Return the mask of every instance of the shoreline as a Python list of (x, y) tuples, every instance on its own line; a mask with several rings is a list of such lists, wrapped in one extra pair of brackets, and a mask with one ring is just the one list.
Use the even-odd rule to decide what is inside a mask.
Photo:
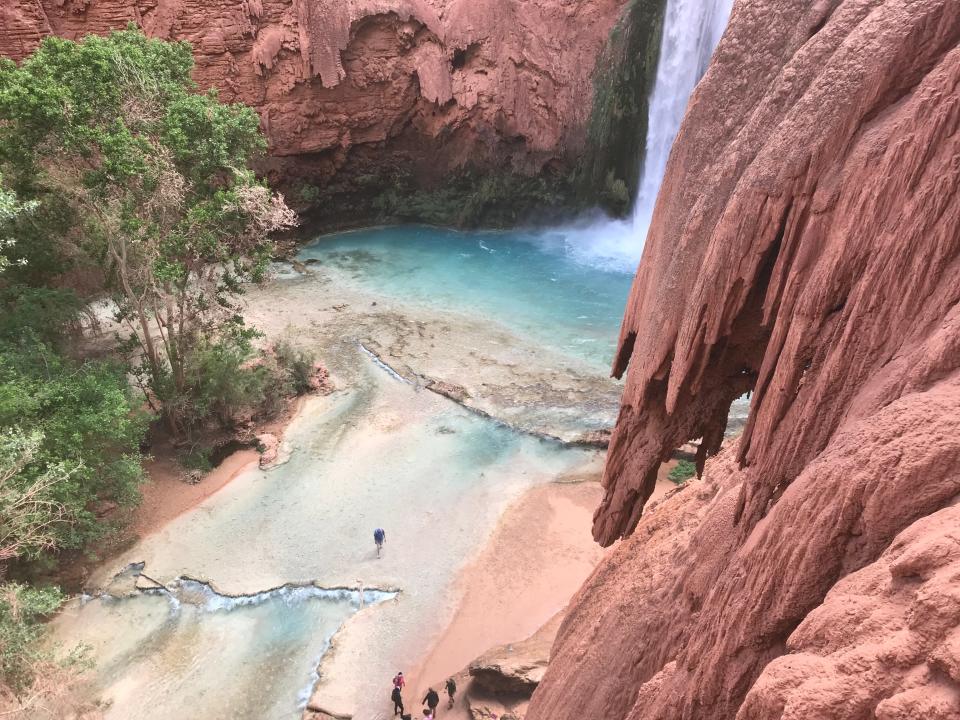
[[(415, 692), (409, 696), (414, 702), (407, 708), (420, 708), (417, 703), (431, 686), (442, 695), (441, 709), (446, 707), (446, 694), (442, 691), (446, 678), (453, 676), (463, 677), (470, 664), (492, 649), (523, 642), (536, 635), (563, 613), (569, 602), (608, 552), (594, 541), (591, 530), (593, 513), (603, 494), (598, 478), (570, 482), (556, 481), (528, 490), (505, 510), (487, 542), (462, 569), (456, 583), (460, 599), (452, 619), (407, 675)], [(471, 720), (464, 698), (469, 687), (461, 683), (455, 708), (444, 710), (443, 717), (455, 720)], [(661, 465), (653, 500), (660, 499), (678, 487), (666, 478), (676, 460)]]
[[(129, 529), (139, 541), (161, 531), (164, 527), (217, 493), (242, 474), (258, 467), (262, 453), (252, 448), (240, 449), (225, 457), (215, 468), (203, 475), (200, 481), (195, 484), (185, 482), (183, 477), (187, 470), (179, 462), (169, 443), (164, 442), (163, 452), (151, 458), (144, 468), (149, 480), (141, 487), (142, 501), (133, 513)], [(274, 417), (256, 428), (254, 435), (273, 434), (282, 443), (288, 429), (299, 417), (305, 405), (305, 400), (317, 393), (291, 398), (286, 408)]]
[[(335, 620), (343, 625), (262, 625), (267, 648), (275, 626), (298, 664), (313, 653), (301, 639), (316, 640), (329, 631), (333, 640), (310, 668), (314, 681), (308, 705), (360, 718), (382, 710), (393, 673), (402, 666), (414, 686), (456, 673), (495, 644), (526, 638), (565, 606), (603, 554), (590, 535), (591, 516), (598, 501), (602, 451), (548, 439), (528, 428), (573, 427), (588, 418), (606, 414), (620, 388), (606, 378), (568, 375), (572, 370), (554, 354), (488, 325), (482, 318), (412, 314), (404, 305), (341, 288), (332, 273), (276, 282), (247, 296), (250, 320), (270, 337), (293, 336), (296, 343), (313, 349), (332, 375), (339, 391), (323, 397), (311, 396), (257, 431), (282, 435), (291, 453), (288, 462), (264, 472), (251, 449), (231, 454), (196, 486), (183, 482), (172, 449), (157, 447), (142, 510), (133, 522), (140, 542), (103, 564), (96, 575), (106, 583), (106, 566), (143, 561), (149, 574), (162, 582), (178, 577), (200, 578), (223, 595), (249, 596), (270, 588), (308, 583), (319, 587), (388, 586), (401, 591), (394, 600)], [(174, 681), (197, 695), (196, 713), (227, 711), (248, 693), (247, 714), (256, 703), (286, 702), (276, 691), (292, 677), (277, 664), (271, 688), (235, 680), (208, 687), (188, 669), (213, 649), (192, 639), (246, 621), (243, 612), (214, 615), (184, 607), (173, 652), (157, 654), (162, 666), (145, 665), (123, 636), (145, 632), (142, 642), (167, 648), (159, 631), (143, 625), (137, 613), (167, 613), (148, 599), (126, 608), (89, 605), (74, 622), (63, 622), (64, 638), (97, 638), (104, 696), (117, 702), (106, 715), (119, 718), (146, 702), (173, 710), (180, 701), (162, 689)], [(238, 678), (261, 667), (264, 658), (241, 634), (226, 633), (216, 650)], [(380, 358), (398, 373), (464, 383), (478, 409), (423, 384), (401, 382), (375, 361)], [(369, 527), (387, 527), (390, 538), (383, 561), (370, 554)], [(600, 387), (610, 395), (603, 401), (580, 402)], [(485, 609), (494, 596), (504, 610), (492, 615)], [(293, 617), (265, 602), (262, 613)], [(485, 626), (485, 615), (508, 621)]]

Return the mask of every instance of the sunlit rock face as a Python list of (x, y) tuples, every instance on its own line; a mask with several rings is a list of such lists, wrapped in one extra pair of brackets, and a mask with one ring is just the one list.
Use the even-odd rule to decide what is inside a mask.
[(135, 0), (7, 0), (0, 8), (0, 54), (19, 59), (32, 51), (43, 36), (54, 34), (72, 38), (138, 23), (150, 36), (191, 41), (197, 61), (195, 77), (202, 87), (216, 87), (225, 101), (243, 101), (259, 110), (274, 159), (268, 167), (275, 179), (322, 183), (336, 174), (410, 172), (418, 183), (441, 177), (470, 161), (474, 166), (534, 174), (545, 168), (568, 169), (582, 150), (592, 91), (591, 76), (597, 56), (624, 0)]
[[(606, 497), (595, 515), (594, 536), (605, 545), (626, 538), (574, 599), (526, 719), (727, 720), (960, 717), (960, 676), (956, 673), (958, 628), (956, 504), (960, 493), (960, 99), (960, 4), (952, 0), (736, 0), (728, 30), (692, 99), (671, 156), (625, 317), (615, 372), (628, 378), (605, 472)], [(702, 436), (705, 452), (718, 450), (731, 400), (752, 388), (750, 417), (738, 443), (706, 463), (705, 479), (652, 511), (643, 511), (658, 465), (679, 443)]]

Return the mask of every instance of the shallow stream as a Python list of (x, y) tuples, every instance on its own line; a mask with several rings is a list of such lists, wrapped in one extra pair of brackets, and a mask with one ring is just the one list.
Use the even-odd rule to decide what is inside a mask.
[[(133, 717), (272, 720), (297, 718), (318, 678), (325, 709), (375, 718), (383, 702), (382, 685), (399, 668), (416, 664), (449, 622), (458, 603), (455, 581), (461, 568), (484, 544), (506, 507), (527, 489), (575, 473), (597, 473), (599, 453), (528, 436), (470, 412), (446, 398), (397, 379), (354, 346), (357, 381), (330, 396), (311, 399), (287, 432), (290, 461), (272, 470), (249, 469), (203, 503), (139, 543), (92, 582), (105, 593), (83, 603), (75, 602), (56, 621), (58, 641), (69, 646), (80, 641), (92, 647), (97, 689), (110, 704), (105, 717), (125, 720)], [(144, 573), (173, 591), (137, 590), (111, 576), (115, 569), (144, 562)], [(372, 528), (387, 528), (386, 554), (380, 559), (373, 553)], [(359, 606), (359, 587), (366, 588), (366, 606)]]

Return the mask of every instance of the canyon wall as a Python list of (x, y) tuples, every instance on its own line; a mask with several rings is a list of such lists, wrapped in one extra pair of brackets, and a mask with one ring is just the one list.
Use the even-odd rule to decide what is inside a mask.
[[(960, 717), (960, 98), (960, 2), (945, 0), (736, 0), (729, 27), (693, 97), (673, 149), (626, 314), (614, 374), (628, 377), (604, 477), (605, 497), (595, 516), (594, 535), (604, 545), (624, 539), (576, 596), (558, 635), (547, 674), (535, 695), (527, 720), (723, 720), (814, 719), (946, 720)], [(682, 442), (700, 437), (704, 477), (651, 511), (643, 512), (661, 462)], [(717, 456), (731, 400), (752, 389), (750, 418), (740, 439)]]
[[(435, 186), (468, 166), (486, 174), (563, 176), (571, 171), (584, 148), (594, 65), (624, 0), (6, 0), (0, 7), (0, 55), (19, 59), (30, 53), (45, 36), (54, 34), (74, 39), (135, 23), (153, 37), (191, 41), (196, 59), (195, 78), (202, 88), (216, 87), (225, 101), (242, 101), (259, 111), (269, 143), (270, 159), (261, 167), (270, 178), (293, 192), (292, 202), (342, 201), (341, 214), (350, 212), (359, 197), (398, 188)], [(330, 186), (336, 194), (317, 193)]]

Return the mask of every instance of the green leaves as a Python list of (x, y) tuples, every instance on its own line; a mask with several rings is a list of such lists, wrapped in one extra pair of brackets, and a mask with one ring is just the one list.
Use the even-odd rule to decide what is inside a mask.
[(15, 583), (0, 584), (0, 678), (16, 692), (20, 692), (29, 687), (34, 678), (35, 668), (39, 661), (47, 659), (48, 652), (40, 644), (46, 629), (42, 621), (60, 607), (64, 599), (57, 588), (33, 588)]
[[(28, 266), (37, 272), (29, 282), (43, 282), (59, 269), (56, 257), (85, 266), (90, 275), (103, 277), (131, 336), (122, 346), (149, 403), (160, 407), (173, 433), (189, 434), (193, 420), (181, 412), (201, 385), (189, 382), (188, 371), (195, 355), (223, 345), (237, 311), (235, 299), (246, 281), (261, 279), (272, 248), (270, 233), (296, 225), (296, 215), (249, 170), (250, 160), (265, 148), (257, 114), (247, 106), (222, 104), (214, 92), (199, 93), (190, 76), (193, 61), (189, 45), (149, 39), (133, 27), (101, 37), (89, 36), (79, 42), (50, 38), (19, 66), (0, 62), (0, 170), (20, 198), (37, 203), (31, 225), (14, 228), (30, 240)], [(97, 463), (113, 463), (102, 488), (89, 478), (94, 491), (125, 495), (131, 476), (126, 464), (100, 455)], [(57, 453), (88, 454), (55, 427), (46, 438), (57, 438)], [(113, 408), (123, 404), (100, 387)], [(86, 368), (77, 376), (94, 383)], [(34, 386), (25, 392), (49, 397)], [(98, 423), (119, 423), (119, 419), (98, 418)], [(123, 438), (114, 437), (113, 446), (123, 445)]]
[(57, 482), (50, 488), (49, 497), (63, 508), (63, 521), (52, 530), (56, 547), (79, 548), (103, 533), (94, 511), (93, 503), (104, 500), (124, 504), (136, 503), (143, 474), (140, 465), (139, 443), (144, 434), (147, 417), (135, 411), (123, 370), (105, 363), (71, 363), (41, 344), (21, 348), (0, 343), (0, 433), (28, 427), (39, 440), (29, 463), (19, 470), (10, 482), (26, 488), (59, 467)]
[(245, 169), (253, 156), (265, 148), (265, 141), (260, 133), (259, 118), (252, 109), (238, 104), (226, 105), (219, 102), (215, 93), (211, 91), (205, 95), (183, 95), (172, 100), (167, 106), (163, 124), (162, 143), (170, 149), (181, 172), (208, 192), (229, 184), (229, 177)]

